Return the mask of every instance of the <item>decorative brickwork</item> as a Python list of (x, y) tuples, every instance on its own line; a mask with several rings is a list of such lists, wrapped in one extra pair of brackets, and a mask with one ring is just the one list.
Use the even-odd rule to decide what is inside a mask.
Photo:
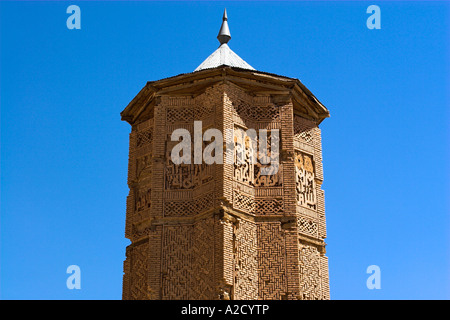
[[(125, 235), (131, 242), (126, 251), (123, 281), (123, 299), (329, 299), (328, 261), (325, 255), (326, 235), (324, 193), (321, 187), (323, 180), (321, 135), (318, 126), (329, 113), (298, 80), (225, 67), (219, 67), (149, 83), (122, 113), (122, 118), (131, 124), (128, 176), (129, 193), (127, 197)], [(194, 121), (202, 121), (203, 132), (210, 128), (219, 129), (225, 138), (227, 129), (232, 131), (231, 142), (233, 163), (194, 164), (193, 155), (191, 164), (175, 164), (171, 158), (171, 151), (180, 141), (170, 141), (173, 130), (185, 128), (192, 138), (192, 151), (194, 147)], [(203, 151), (211, 142), (204, 141), (200, 143)], [(262, 174), (265, 168), (272, 168), (269, 175)], [(268, 153), (260, 152), (264, 143)], [(227, 151), (224, 140), (224, 160)]]
[(181, 225), (179, 226), (164, 226), (162, 248), (163, 252), (162, 253), (163, 257), (161, 270), (162, 282), (162, 299), (189, 299), (191, 284), (190, 278), (193, 273), (192, 270), (192, 252), (191, 248), (192, 238), (192, 226)]
[(263, 299), (278, 300), (282, 298), (287, 293), (286, 272), (286, 263), (285, 236), (280, 224), (278, 223), (258, 223), (258, 234), (257, 238), (258, 242), (258, 281), (258, 297)]
[(306, 300), (316, 300), (329, 299), (328, 276), (328, 270), (326, 256), (325, 258), (318, 247), (305, 241), (300, 241), (299, 245), (300, 249), (300, 279), (301, 299)]
[[(127, 257), (126, 266), (130, 269), (128, 270), (129, 280), (129, 290), (127, 293), (128, 296), (127, 299), (138, 300), (145, 300), (149, 298), (148, 283), (147, 279), (149, 270), (148, 267), (149, 250), (148, 241), (142, 241), (131, 247), (127, 251)], [(125, 290), (124, 293), (125, 296)]]
[(315, 300), (322, 299), (321, 277), (320, 274), (320, 254), (315, 246), (307, 244), (300, 242), (300, 279), (301, 299), (308, 300)]
[(234, 290), (234, 294), (233, 298), (246, 300), (258, 298), (258, 275), (257, 271), (258, 265), (257, 252), (258, 254), (256, 238), (257, 240), (257, 224), (243, 220), (241, 220), (236, 225), (234, 232), (234, 261), (235, 269)]

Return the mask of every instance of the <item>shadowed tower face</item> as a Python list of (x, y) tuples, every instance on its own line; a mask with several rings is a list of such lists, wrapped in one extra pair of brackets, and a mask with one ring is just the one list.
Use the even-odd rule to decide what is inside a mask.
[(127, 198), (126, 226), (125, 235), (132, 243), (126, 248), (123, 282), (123, 299), (329, 299), (328, 261), (324, 251), (326, 234), (324, 202), (320, 124), (330, 113), (299, 80), (257, 71), (230, 49), (227, 43), (231, 38), (225, 11), (218, 38), (220, 45), (194, 72), (147, 83), (120, 115), (131, 125), (128, 176), (129, 194)]

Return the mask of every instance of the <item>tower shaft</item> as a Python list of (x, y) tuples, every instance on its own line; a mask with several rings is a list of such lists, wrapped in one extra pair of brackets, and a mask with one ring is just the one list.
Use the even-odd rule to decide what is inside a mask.
[[(250, 70), (223, 66), (148, 83), (122, 113), (122, 118), (131, 124), (128, 177), (129, 193), (127, 200), (126, 228), (125, 235), (132, 243), (127, 247), (124, 265), (123, 299), (329, 299), (328, 261), (325, 252), (326, 227), (324, 202), (321, 135), (318, 124), (329, 115), (328, 111), (298, 80)], [(232, 132), (232, 149), (233, 163), (174, 164), (170, 154), (179, 141), (172, 141), (172, 133), (181, 128), (190, 134), (194, 151), (195, 121), (201, 121), (203, 133), (208, 129), (217, 129), (226, 139), (226, 132)], [(267, 176), (261, 172), (270, 165), (263, 164), (255, 147), (266, 144), (272, 158), (278, 157), (278, 168)], [(203, 141), (201, 147), (203, 152), (211, 142)], [(279, 145), (278, 151), (272, 148), (273, 141)], [(263, 140), (262, 132), (267, 133), (267, 140)]]

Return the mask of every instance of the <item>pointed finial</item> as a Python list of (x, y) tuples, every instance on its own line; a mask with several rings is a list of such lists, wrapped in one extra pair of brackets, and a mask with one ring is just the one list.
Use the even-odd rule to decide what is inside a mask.
[(227, 21), (227, 17), (226, 8), (224, 11), (223, 17), (223, 21), (221, 27), (221, 28), (217, 37), (221, 45), (224, 44), (226, 44), (231, 38), (231, 37)]

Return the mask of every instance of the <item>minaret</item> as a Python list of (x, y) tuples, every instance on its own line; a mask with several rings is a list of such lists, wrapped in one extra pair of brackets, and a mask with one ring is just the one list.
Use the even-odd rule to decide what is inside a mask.
[[(328, 261), (325, 255), (326, 237), (321, 142), (320, 123), (329, 116), (328, 110), (299, 80), (256, 70), (229, 48), (230, 35), (226, 10), (218, 36), (220, 45), (194, 72), (147, 83), (120, 115), (131, 125), (128, 176), (129, 193), (127, 203), (125, 235), (132, 243), (126, 248), (123, 282), (123, 299), (329, 299)], [(176, 152), (182, 144), (183, 163), (178, 162)], [(208, 154), (213, 156), (214, 163), (205, 160)], [(195, 153), (200, 147), (200, 161)]]

